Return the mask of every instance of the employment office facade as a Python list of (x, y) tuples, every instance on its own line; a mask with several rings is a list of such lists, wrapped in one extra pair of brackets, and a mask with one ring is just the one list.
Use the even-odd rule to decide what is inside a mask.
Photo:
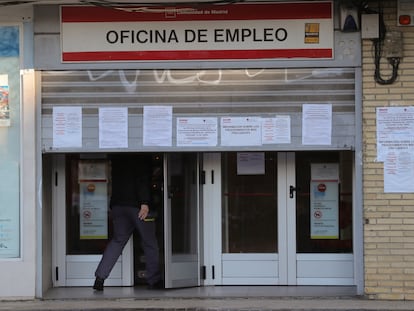
[[(273, 2), (194, 7), (86, 6), (73, 2), (53, 4), (39, 3), (3, 7), (1, 15), (0, 88), (2, 92), (1, 139), (1, 197), (0, 215), (1, 297), (6, 299), (42, 297), (52, 288), (92, 286), (96, 266), (112, 230), (108, 203), (111, 185), (110, 156), (116, 153), (130, 158), (144, 153), (152, 157), (153, 208), (158, 211), (157, 228), (163, 272), (167, 289), (181, 287), (248, 285), (290, 286), (305, 285), (312, 286), (331, 285), (355, 288), (355, 294), (380, 299), (412, 299), (412, 249), (413, 195), (402, 168), (410, 152), (411, 100), (410, 48), (413, 33), (410, 27), (397, 26), (397, 1), (373, 2), (374, 9), (383, 9), (386, 25), (403, 33), (404, 53), (395, 82), (379, 84), (374, 78), (375, 64), (371, 39), (360, 36), (375, 37), (375, 21), (362, 32), (358, 14), (334, 1)], [(137, 235), (128, 244), (106, 283), (107, 286), (141, 286), (145, 277), (145, 263)], [(392, 75), (389, 64), (382, 62), (382, 75)], [(377, 117), (381, 119), (381, 142), (377, 138)], [(404, 131), (393, 131), (398, 122), (404, 122)], [(386, 143), (391, 139), (400, 143), (396, 148)], [(355, 19), (357, 25), (346, 23), (347, 17)]]

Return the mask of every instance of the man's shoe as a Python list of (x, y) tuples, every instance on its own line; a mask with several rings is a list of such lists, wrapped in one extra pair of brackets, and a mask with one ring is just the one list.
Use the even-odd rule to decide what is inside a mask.
[(149, 284), (147, 288), (151, 290), (156, 290), (165, 289), (165, 286), (163, 280), (161, 280), (157, 281), (157, 282), (153, 284)]
[(102, 279), (98, 277), (96, 277), (93, 287), (94, 290), (99, 291), (103, 291), (104, 285), (104, 279)]

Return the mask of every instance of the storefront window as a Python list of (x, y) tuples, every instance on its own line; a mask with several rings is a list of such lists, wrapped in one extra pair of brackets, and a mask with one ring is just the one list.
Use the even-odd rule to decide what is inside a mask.
[(0, 26), (0, 258), (20, 258), (20, 146), (20, 81), (19, 30), (19, 26)]

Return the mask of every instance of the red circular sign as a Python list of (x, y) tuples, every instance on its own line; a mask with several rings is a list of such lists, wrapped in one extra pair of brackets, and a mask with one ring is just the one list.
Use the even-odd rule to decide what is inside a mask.
[(94, 184), (88, 184), (87, 187), (87, 191), (90, 192), (94, 192), (96, 187), (95, 186)]
[(321, 183), (321, 184), (318, 185), (318, 191), (321, 192), (325, 192), (326, 190), (326, 185)]

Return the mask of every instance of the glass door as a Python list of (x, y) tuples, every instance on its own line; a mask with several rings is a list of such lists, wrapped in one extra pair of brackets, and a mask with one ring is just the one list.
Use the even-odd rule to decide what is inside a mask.
[[(110, 161), (103, 156), (100, 158), (82, 157), (78, 155), (67, 155), (65, 156), (55, 156), (54, 163), (53, 177), (55, 186), (53, 190), (53, 200), (54, 254), (53, 258), (54, 264), (53, 276), (54, 287), (65, 286), (92, 286), (95, 277), (94, 273), (112, 233), (112, 222), (109, 207), (109, 200), (111, 184), (110, 169)], [(108, 286), (133, 286), (133, 275), (132, 244), (130, 240), (105, 283)]]
[(278, 214), (278, 167), (277, 152), (230, 152), (222, 154), (222, 221), (222, 239), (221, 243), (222, 261), (222, 284), (226, 285), (265, 284), (279, 284), (279, 258), (278, 253), (279, 249)]
[(165, 181), (166, 189), (164, 189), (165, 200), (164, 219), (165, 263), (165, 284), (166, 288), (197, 286), (200, 285), (199, 270), (200, 272), (199, 253), (199, 180), (200, 180), (198, 155), (195, 153), (172, 153), (165, 156)]
[[(209, 280), (209, 284), (222, 285), (354, 285), (354, 257), (352, 251), (353, 151), (316, 151), (314, 152), (230, 152), (221, 154), (221, 159), (216, 160), (216, 166), (210, 162), (209, 170), (221, 171), (221, 183), (208, 182), (209, 192), (205, 191), (204, 195), (209, 198), (211, 193), (221, 191), (221, 200), (205, 200), (205, 211), (213, 211), (203, 219), (210, 222), (204, 224), (205, 236), (214, 237), (213, 242), (207, 243), (215, 255), (208, 257), (208, 250), (204, 251), (205, 262), (209, 262), (217, 273)], [(217, 205), (221, 206), (220, 213), (213, 212)], [(215, 223), (222, 223), (220, 228), (214, 227)], [(213, 228), (214, 232), (209, 232), (209, 228)]]
[(296, 152), (296, 222), (295, 226), (296, 242), (296, 285), (355, 285), (354, 268), (353, 241), (353, 163), (354, 153), (350, 151), (333, 151), (315, 152)]

